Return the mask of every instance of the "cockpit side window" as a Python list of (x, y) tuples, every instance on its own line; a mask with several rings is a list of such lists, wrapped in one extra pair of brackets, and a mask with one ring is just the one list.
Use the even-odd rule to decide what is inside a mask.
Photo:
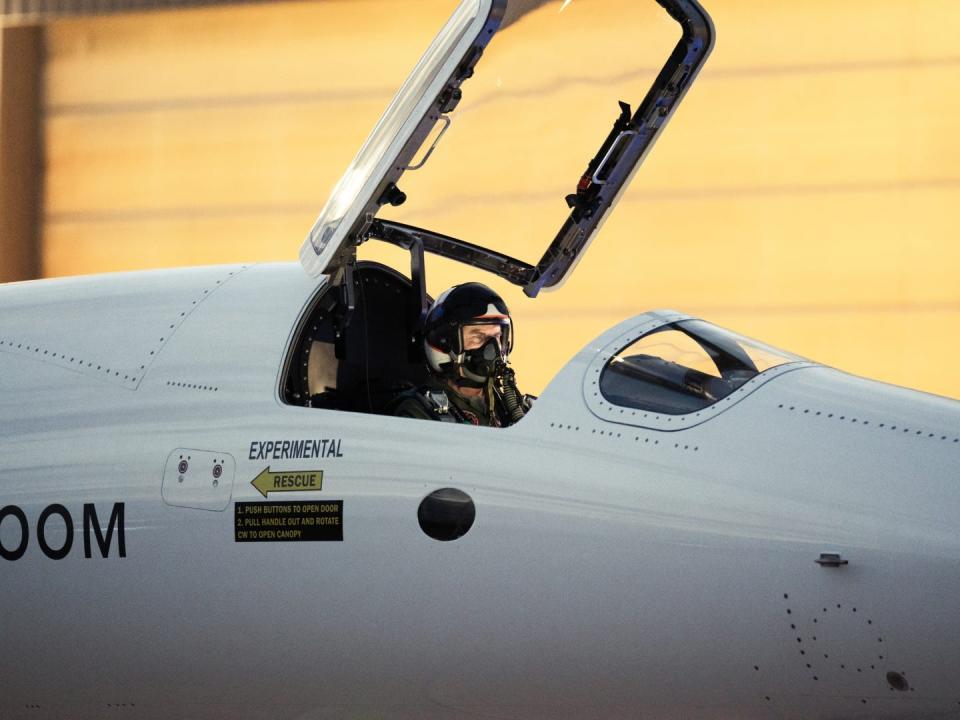
[(701, 321), (689, 320), (663, 326), (640, 338), (614, 355), (606, 364), (600, 376), (600, 391), (606, 400), (618, 406), (671, 415), (681, 415), (699, 411), (724, 398), (764, 371), (777, 366), (802, 359)]

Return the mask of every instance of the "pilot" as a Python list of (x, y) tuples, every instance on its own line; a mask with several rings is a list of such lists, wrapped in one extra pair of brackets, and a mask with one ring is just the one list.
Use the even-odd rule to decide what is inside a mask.
[(392, 411), (393, 415), (497, 427), (509, 426), (522, 418), (531, 405), (531, 398), (519, 393), (508, 358), (512, 348), (513, 330), (509, 310), (501, 297), (485, 285), (473, 282), (455, 286), (440, 295), (427, 313), (424, 324), (424, 350), (430, 374), (430, 382), (424, 387), (406, 391), (397, 398)]

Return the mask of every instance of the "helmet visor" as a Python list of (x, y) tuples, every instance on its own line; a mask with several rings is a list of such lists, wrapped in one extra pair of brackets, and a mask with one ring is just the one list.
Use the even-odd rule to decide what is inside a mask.
[(481, 347), (493, 337), (498, 340), (504, 356), (509, 355), (512, 350), (513, 335), (511, 318), (506, 315), (487, 315), (474, 318), (461, 324), (460, 329), (458, 354)]

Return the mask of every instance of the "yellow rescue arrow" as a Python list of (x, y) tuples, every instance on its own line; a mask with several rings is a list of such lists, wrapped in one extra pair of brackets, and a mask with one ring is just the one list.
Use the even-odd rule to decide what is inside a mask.
[(268, 493), (287, 492), (301, 492), (318, 491), (322, 489), (323, 470), (271, 472), (268, 466), (252, 480), (251, 484), (266, 498)]

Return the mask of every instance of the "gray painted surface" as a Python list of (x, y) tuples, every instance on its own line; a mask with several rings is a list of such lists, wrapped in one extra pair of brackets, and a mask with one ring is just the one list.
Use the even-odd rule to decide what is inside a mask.
[[(130, 718), (418, 718), (949, 717), (958, 706), (960, 555), (958, 469), (960, 462), (960, 404), (810, 365), (777, 374), (702, 423), (673, 431), (598, 418), (582, 391), (593, 362), (630, 333), (677, 315), (647, 314), (613, 328), (571, 359), (520, 424), (503, 430), (286, 406), (277, 395), (281, 368), (298, 319), (317, 289), (296, 264), (128, 274), (0, 287), (0, 372), (1, 506), (17, 505), (28, 519), (30, 541), (22, 559), (0, 562), (1, 715), (6, 718), (98, 718), (115, 710)], [(234, 505), (263, 499), (250, 483), (268, 465), (275, 470), (323, 470), (323, 490), (305, 497), (343, 502), (343, 542), (234, 542)], [(164, 502), (170, 453), (184, 449), (231, 456), (235, 476), (226, 510), (197, 509)], [(459, 487), (476, 503), (476, 523), (464, 537), (446, 544), (429, 539), (416, 523), (420, 499), (439, 487)], [(93, 503), (102, 527), (115, 503), (124, 502), (126, 555), (84, 558), (82, 505)], [(306, 460), (249, 459), (251, 442), (304, 438), (337, 438), (343, 456)], [(62, 504), (73, 517), (75, 540), (64, 560), (49, 560), (36, 543), (37, 518), (50, 504)], [(69, 357), (110, 361), (134, 380), (79, 367)], [(0, 545), (16, 547), (20, 528), (10, 516), (0, 524)], [(66, 541), (62, 518), (47, 522), (46, 540), (55, 549)], [(823, 552), (840, 552), (850, 565), (829, 569), (813, 562)], [(886, 673), (904, 673), (913, 691), (891, 691)], [(66, 359), (8, 346), (12, 339), (66, 355)], [(199, 505), (223, 507), (206, 496)]]

